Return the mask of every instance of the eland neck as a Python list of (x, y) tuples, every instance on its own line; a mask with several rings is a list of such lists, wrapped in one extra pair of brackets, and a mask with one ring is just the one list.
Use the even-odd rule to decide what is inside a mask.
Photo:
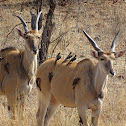
[(106, 73), (102, 72), (101, 68), (100, 70), (100, 65), (99, 62), (96, 66), (96, 71), (94, 85), (95, 89), (98, 94), (102, 91), (103, 91), (103, 90), (107, 83), (108, 77), (108, 76)]
[(29, 51), (27, 47), (25, 47), (23, 59), (23, 66), (25, 71), (28, 76), (28, 77), (32, 78), (30, 77), (35, 76), (37, 69), (37, 53), (36, 55), (32, 54), (30, 50)]

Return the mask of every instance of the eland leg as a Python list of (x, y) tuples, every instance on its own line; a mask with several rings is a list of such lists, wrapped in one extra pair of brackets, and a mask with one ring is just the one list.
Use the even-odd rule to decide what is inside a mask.
[(80, 120), (79, 123), (83, 126), (89, 126), (87, 120), (87, 109), (86, 105), (82, 105), (84, 106), (77, 106), (77, 108)]
[(92, 126), (98, 126), (98, 121), (101, 110), (102, 106), (102, 101), (99, 99), (97, 102), (97, 108), (94, 110), (92, 110)]
[(20, 120), (24, 120), (24, 116), (25, 106), (25, 98), (21, 98), (18, 102), (18, 108), (17, 113), (18, 111), (18, 116)]
[(48, 126), (49, 123), (51, 118), (54, 114), (56, 110), (59, 105), (59, 103), (54, 99), (56, 98), (52, 97), (49, 105), (48, 108), (45, 118), (44, 126)]
[(50, 95), (48, 94), (49, 95), (44, 95), (41, 93), (39, 93), (39, 106), (38, 111), (36, 115), (37, 122), (37, 126), (44, 126), (45, 117), (47, 110), (50, 100)]
[(17, 115), (17, 110), (16, 112), (17, 108), (17, 103), (15, 97), (15, 95), (9, 95), (8, 97), (7, 95), (8, 106), (8, 110), (9, 116), (11, 120), (11, 124), (12, 126), (16, 126), (17, 124), (17, 118), (18, 120)]
[(11, 95), (9, 96), (7, 96), (8, 106), (8, 110), (10, 119), (15, 120), (16, 120), (16, 101), (15, 96)]

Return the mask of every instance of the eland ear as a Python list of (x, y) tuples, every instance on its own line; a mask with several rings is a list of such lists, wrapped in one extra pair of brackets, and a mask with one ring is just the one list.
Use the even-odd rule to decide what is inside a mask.
[(117, 58), (123, 56), (125, 54), (126, 50), (121, 51), (115, 52), (115, 58)]
[(23, 31), (17, 28), (16, 29), (19, 36), (24, 37), (24, 33), (22, 32)]
[(91, 50), (91, 54), (93, 57), (98, 58), (98, 52), (96, 51)]

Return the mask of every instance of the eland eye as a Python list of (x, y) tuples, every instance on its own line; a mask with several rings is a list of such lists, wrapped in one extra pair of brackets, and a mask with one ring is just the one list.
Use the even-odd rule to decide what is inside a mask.
[(102, 58), (99, 60), (104, 61), (104, 59)]
[(28, 36), (26, 36), (25, 39), (28, 39)]
[(39, 39), (40, 39), (39, 35), (38, 38)]

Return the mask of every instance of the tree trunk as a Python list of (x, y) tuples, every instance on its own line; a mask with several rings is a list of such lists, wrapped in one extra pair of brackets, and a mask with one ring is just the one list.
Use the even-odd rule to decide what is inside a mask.
[(39, 64), (43, 63), (43, 60), (44, 62), (47, 58), (48, 49), (50, 42), (51, 35), (53, 27), (54, 27), (54, 23), (52, 23), (52, 18), (56, 5), (53, 0), (50, 0), (49, 5), (50, 3), (50, 8), (48, 12), (46, 21), (42, 35), (41, 46), (39, 53)]

